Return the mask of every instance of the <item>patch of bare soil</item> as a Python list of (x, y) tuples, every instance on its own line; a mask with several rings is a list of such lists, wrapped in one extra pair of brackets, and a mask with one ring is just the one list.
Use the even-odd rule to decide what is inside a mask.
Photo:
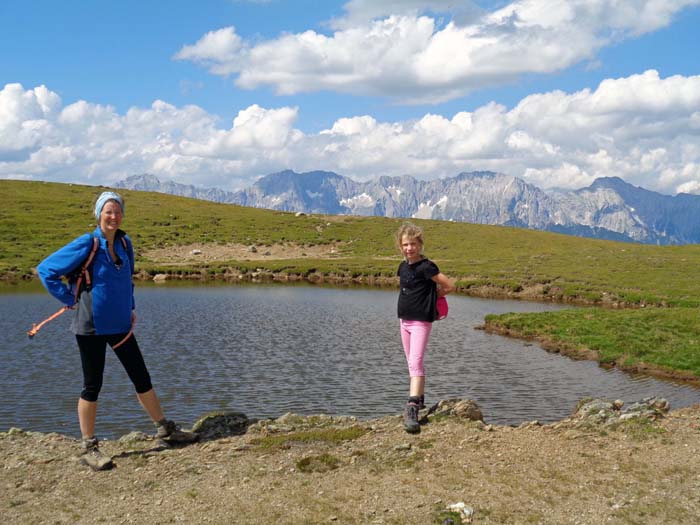
[(280, 425), (276, 432), (299, 439), (266, 444), (260, 439), (271, 436), (271, 428), (248, 429), (245, 434), (195, 444), (184, 448), (157, 451), (152, 440), (130, 445), (111, 440), (103, 443), (102, 450), (114, 456), (115, 469), (96, 473), (78, 463), (78, 441), (60, 435), (19, 432), (0, 433), (0, 506), (4, 523), (341, 523), (402, 524), (461, 523), (458, 514), (445, 515), (446, 506), (462, 502), (474, 513), (461, 522), (480, 524), (561, 524), (698, 523), (700, 512), (700, 406), (674, 411), (647, 426), (610, 429), (597, 425), (581, 426), (567, 420), (551, 425), (524, 424), (519, 427), (493, 426), (454, 417), (434, 418), (424, 425), (420, 434), (410, 435), (404, 433), (399, 416), (361, 422), (335, 417), (330, 428), (359, 427), (365, 433), (343, 441), (303, 440), (295, 423)]
[(154, 263), (165, 264), (189, 264), (219, 262), (234, 260), (270, 260), (307, 258), (335, 258), (339, 256), (340, 244), (305, 246), (291, 243), (287, 244), (257, 245), (231, 244), (223, 245), (196, 243), (194, 244), (153, 249), (144, 251), (141, 255)]

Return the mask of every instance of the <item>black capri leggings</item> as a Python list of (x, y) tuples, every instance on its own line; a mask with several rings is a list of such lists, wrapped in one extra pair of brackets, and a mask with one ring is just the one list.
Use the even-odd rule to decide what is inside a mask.
[[(107, 344), (111, 346), (116, 344), (123, 339), (126, 334), (116, 334), (112, 335), (75, 335), (80, 352), (83, 374), (83, 388), (80, 397), (87, 401), (96, 402), (102, 386)], [(134, 335), (133, 335), (114, 352), (124, 367), (138, 394), (144, 393), (152, 389), (151, 379)]]

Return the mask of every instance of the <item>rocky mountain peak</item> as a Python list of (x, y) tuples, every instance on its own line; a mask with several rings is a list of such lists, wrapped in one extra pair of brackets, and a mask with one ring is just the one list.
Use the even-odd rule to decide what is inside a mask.
[(248, 188), (234, 193), (162, 181), (150, 174), (134, 175), (121, 182), (117, 187), (168, 193), (241, 205), (307, 213), (366, 215), (430, 219), (514, 226), (598, 238), (658, 244), (677, 244), (700, 243), (700, 196), (690, 195), (667, 196), (634, 186), (617, 177), (606, 177), (595, 180), (589, 187), (576, 190), (545, 191), (517, 177), (489, 171), (463, 172), (454, 177), (427, 181), (407, 175), (395, 177), (382, 176), (362, 183), (326, 170), (298, 173), (289, 169), (264, 176)]

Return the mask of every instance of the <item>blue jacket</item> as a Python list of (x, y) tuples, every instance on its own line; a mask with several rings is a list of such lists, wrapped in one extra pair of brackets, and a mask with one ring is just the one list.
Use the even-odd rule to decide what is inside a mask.
[[(119, 267), (112, 261), (107, 248), (107, 241), (98, 226), (93, 233), (82, 235), (44, 259), (37, 268), (40, 279), (50, 294), (67, 306), (73, 306), (75, 302), (75, 288), (66, 284), (62, 278), (83, 264), (89, 255), (93, 245), (93, 237), (98, 237), (99, 245), (91, 265), (92, 287), (90, 291), (84, 291), (81, 295), (76, 318), (83, 318), (73, 323), (74, 332), (84, 335), (96, 334), (105, 335), (127, 333), (131, 328), (131, 314), (135, 306), (133, 291), (134, 256), (131, 242), (124, 232), (119, 229), (114, 244), (114, 251), (123, 263)], [(124, 236), (127, 242), (127, 249), (118, 238)]]

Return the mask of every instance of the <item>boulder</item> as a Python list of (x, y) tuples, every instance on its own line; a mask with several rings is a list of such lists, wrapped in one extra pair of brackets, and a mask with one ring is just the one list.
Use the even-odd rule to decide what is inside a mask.
[(446, 400), (441, 400), (436, 406), (432, 407), (429, 413), (435, 415), (449, 415), (473, 421), (483, 421), (483, 416), (481, 411), (477, 404), (472, 399), (448, 399)]
[(590, 399), (582, 400), (578, 405), (573, 416), (573, 419), (580, 422), (585, 422), (608, 425), (615, 425), (623, 421), (638, 419), (643, 419), (654, 420), (661, 418), (669, 411), (670, 407), (668, 401), (662, 398), (654, 397), (649, 397), (634, 403), (625, 409), (623, 409), (624, 402), (618, 400), (611, 402), (604, 399)]
[(148, 441), (150, 438), (146, 433), (139, 431), (134, 431), (119, 438), (119, 442), (122, 444), (128, 444), (136, 442)]
[(249, 424), (249, 420), (245, 414), (231, 411), (232, 412), (214, 412), (206, 414), (196, 421), (191, 430), (198, 434), (201, 440), (209, 440), (244, 434)]

